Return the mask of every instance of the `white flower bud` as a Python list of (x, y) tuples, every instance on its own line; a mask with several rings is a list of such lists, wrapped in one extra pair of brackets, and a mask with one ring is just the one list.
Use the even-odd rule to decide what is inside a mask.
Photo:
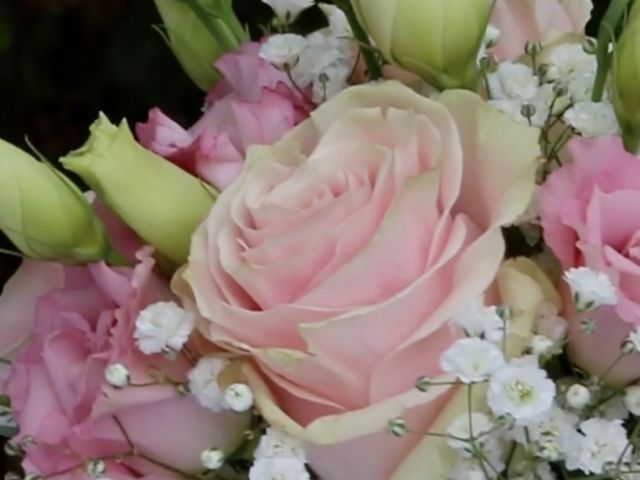
[(123, 388), (129, 385), (130, 381), (130, 375), (128, 369), (123, 364), (119, 363), (115, 363), (108, 366), (105, 371), (105, 377), (109, 385), (115, 388)]
[(228, 364), (226, 360), (214, 357), (204, 357), (199, 360), (197, 364), (188, 374), (189, 383), (188, 388), (191, 393), (202, 406), (216, 412), (221, 412), (224, 408), (224, 395), (218, 383), (218, 376)]
[(24, 480), (43, 480), (43, 478), (41, 475), (34, 473), (27, 473), (24, 478)]
[(640, 416), (640, 385), (634, 385), (626, 388), (625, 393), (623, 400), (625, 406), (632, 414), (636, 416)]
[(407, 433), (408, 429), (405, 420), (400, 417), (392, 419), (388, 422), (388, 431), (393, 435), (397, 437), (402, 437)]
[(571, 289), (577, 310), (581, 312), (590, 311), (604, 305), (615, 305), (618, 300), (617, 290), (609, 278), (605, 273), (596, 271), (586, 267), (580, 267), (567, 270), (564, 275), (564, 279), (569, 285)]
[(583, 409), (591, 400), (591, 394), (588, 388), (580, 384), (573, 384), (567, 391), (565, 395), (567, 402), (570, 407), (574, 409), (579, 410)]
[(225, 456), (223, 451), (219, 449), (208, 449), (201, 452), (200, 457), (201, 462), (204, 468), (208, 470), (216, 470), (222, 467), (225, 461)]
[(245, 412), (252, 408), (254, 401), (253, 393), (252, 392), (248, 385), (241, 383), (236, 383), (231, 385), (225, 390), (224, 401), (227, 407), (236, 412)]
[(85, 472), (92, 478), (102, 478), (107, 469), (106, 463), (101, 459), (89, 459), (85, 464)]

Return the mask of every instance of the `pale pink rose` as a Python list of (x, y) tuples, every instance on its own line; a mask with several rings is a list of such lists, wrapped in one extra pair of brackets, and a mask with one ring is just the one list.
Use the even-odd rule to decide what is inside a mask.
[[(577, 364), (596, 374), (601, 374), (620, 353), (620, 345), (629, 331), (640, 326), (640, 216), (635, 207), (640, 204), (640, 160), (624, 150), (621, 139), (615, 135), (591, 139), (576, 138), (568, 145), (573, 161), (552, 174), (540, 191), (540, 203), (545, 241), (557, 256), (565, 270), (573, 267), (586, 266), (606, 273), (619, 288), (619, 302), (615, 308), (605, 307), (588, 315), (574, 316), (571, 323), (574, 332), (570, 337), (570, 351)], [(619, 364), (607, 378), (615, 384), (640, 377), (640, 360), (630, 357)], [(590, 336), (580, 332), (580, 320), (587, 317), (596, 320), (596, 333)], [(573, 315), (573, 305), (569, 295), (565, 293), (567, 313)]]
[(181, 167), (220, 188), (225, 188), (236, 178), (242, 168), (247, 147), (256, 144), (270, 144), (280, 139), (284, 134), (308, 115), (310, 106), (303, 95), (292, 84), (286, 74), (259, 57), (260, 43), (246, 43), (237, 52), (225, 54), (217, 60), (216, 67), (224, 77), (208, 95), (204, 114), (196, 124), (186, 130), (169, 118), (158, 108), (151, 109), (147, 123), (138, 124), (136, 130), (140, 142), (154, 152), (169, 159)]
[[(6, 388), (20, 428), (19, 440), (32, 435), (36, 443), (27, 447), (23, 466), (27, 472), (34, 472), (50, 478), (69, 479), (72, 474), (65, 471), (82, 465), (84, 459), (109, 456), (130, 451), (130, 446), (116, 420), (120, 422), (140, 455), (125, 457), (121, 463), (109, 462), (109, 471), (124, 472), (136, 478), (148, 475), (164, 478), (179, 478), (148, 459), (159, 461), (177, 470), (192, 473), (201, 471), (200, 452), (209, 447), (233, 448), (239, 441), (247, 420), (246, 416), (226, 412), (217, 414), (203, 408), (191, 397), (180, 396), (172, 385), (155, 383), (150, 376), (151, 367), (164, 372), (174, 380), (184, 382), (190, 365), (182, 356), (171, 363), (161, 355), (144, 356), (135, 347), (133, 339), (134, 322), (139, 311), (151, 303), (173, 298), (166, 284), (153, 273), (153, 261), (146, 249), (138, 254), (139, 263), (133, 268), (110, 268), (103, 263), (82, 267), (64, 267), (57, 265), (40, 265), (40, 271), (24, 277), (23, 270), (12, 281), (2, 300), (14, 303), (15, 311), (31, 314), (21, 319), (33, 326), (30, 341), (13, 362)], [(106, 366), (117, 362), (127, 365), (134, 383), (150, 385), (115, 390), (106, 383), (104, 375)], [(31, 289), (28, 282), (33, 278), (51, 282), (48, 289), (41, 288)], [(46, 276), (45, 266), (55, 271)], [(4, 325), (5, 317), (0, 317), (0, 324)], [(77, 478), (85, 478), (76, 471)]]
[(531, 41), (550, 42), (566, 33), (575, 32), (583, 32), (585, 26), (589, 19), (593, 7), (591, 0), (497, 0), (492, 14), (491, 23), (502, 32), (498, 43), (492, 51), (499, 60), (508, 60), (517, 58), (523, 55), (526, 42)]
[(395, 439), (384, 431), (390, 418), (403, 413), (413, 429), (427, 430), (451, 395), (449, 389), (436, 387), (425, 395), (412, 388), (421, 373), (440, 379), (439, 355), (461, 334), (448, 325), (449, 317), (465, 302), (479, 297), (493, 281), (505, 249), (499, 226), (512, 221), (524, 210), (534, 187), (535, 158), (539, 153), (535, 129), (516, 124), (468, 91), (447, 91), (437, 101), (424, 98), (396, 81), (349, 88), (318, 108), (309, 118), (274, 145), (251, 149), (242, 175), (222, 193), (209, 216), (194, 235), (189, 263), (175, 283), (190, 287), (199, 311), (210, 322), (203, 331), (212, 341), (252, 356), (260, 374), (249, 375), (257, 393), (268, 387), (270, 395), (259, 394), (259, 406), (269, 422), (307, 440), (311, 465), (323, 480), (366, 479), (387, 480), (420, 439), (418, 434)]

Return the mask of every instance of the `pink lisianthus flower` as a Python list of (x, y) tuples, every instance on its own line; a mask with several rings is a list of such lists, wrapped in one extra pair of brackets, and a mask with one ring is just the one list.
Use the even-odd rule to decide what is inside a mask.
[(526, 43), (530, 41), (550, 42), (566, 33), (575, 32), (582, 33), (589, 18), (593, 7), (591, 0), (497, 0), (492, 14), (491, 23), (500, 30), (501, 34), (498, 44), (491, 50), (499, 60), (510, 60), (523, 56)]
[[(139, 311), (154, 302), (173, 298), (165, 282), (153, 273), (153, 261), (147, 248), (138, 252), (138, 264), (133, 268), (111, 268), (104, 264), (74, 267), (26, 262), (10, 283), (1, 300), (25, 313), (24, 322), (32, 326), (27, 344), (14, 359), (6, 386), (20, 430), (16, 442), (26, 442), (23, 466), (27, 472), (58, 479), (82, 478), (83, 462), (90, 458), (106, 458), (108, 477), (112, 471), (127, 478), (174, 478), (177, 471), (192, 473), (202, 471), (200, 452), (214, 445), (223, 448), (233, 448), (239, 443), (247, 418), (229, 411), (215, 413), (200, 406), (192, 397), (180, 395), (173, 384), (159, 383), (153, 371), (162, 372), (176, 382), (185, 382), (190, 363), (182, 356), (171, 362), (161, 355), (145, 356), (134, 346), (133, 329)], [(105, 380), (105, 369), (112, 363), (121, 363), (128, 369), (132, 383), (138, 385), (115, 390)], [(51, 288), (42, 288), (48, 279)], [(114, 461), (120, 453), (123, 461)]]
[[(594, 374), (602, 374), (620, 353), (621, 344), (630, 331), (640, 326), (640, 214), (636, 213), (640, 201), (640, 159), (624, 150), (621, 139), (615, 135), (590, 139), (576, 138), (569, 145), (573, 161), (553, 173), (542, 188), (540, 194), (540, 204), (545, 241), (559, 259), (563, 269), (585, 266), (607, 274), (618, 289), (618, 302), (616, 306), (605, 306), (587, 314), (576, 315), (570, 295), (566, 292), (566, 314), (571, 317), (570, 353), (578, 365)], [(619, 362), (607, 376), (608, 381), (618, 384), (640, 377), (640, 361), (633, 355)], [(595, 334), (586, 334), (579, 329), (581, 321), (587, 318), (595, 320)]]
[(215, 65), (224, 77), (207, 96), (204, 115), (187, 131), (168, 117), (158, 108), (151, 109), (147, 122), (138, 124), (136, 130), (140, 142), (146, 147), (217, 187), (222, 189), (229, 185), (238, 175), (243, 166), (245, 154), (248, 147), (255, 144), (271, 144), (278, 140), (295, 125), (308, 116), (311, 107), (304, 95), (293, 86), (286, 74), (259, 57), (260, 43), (246, 43), (236, 52), (225, 54), (217, 60)]

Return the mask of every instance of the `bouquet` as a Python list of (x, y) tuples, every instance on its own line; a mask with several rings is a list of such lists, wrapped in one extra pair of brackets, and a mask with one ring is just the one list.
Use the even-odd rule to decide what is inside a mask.
[[(640, 1), (612, 0), (593, 39), (583, 32), (592, 10), (591, 0), (296, 0), (263, 0), (274, 13), (265, 25), (243, 25), (228, 0), (155, 0), (164, 23), (160, 31), (186, 73), (203, 92), (203, 114), (186, 128), (155, 108), (135, 127), (99, 114), (84, 145), (60, 159), (47, 159), (32, 147), (19, 148), (0, 140), (0, 228), (16, 247), (1, 253), (24, 259), (0, 296), (0, 434), (6, 437), (5, 454), (19, 458), (23, 471), (6, 472), (4, 480), (129, 479), (252, 480), (640, 480)], [(318, 29), (299, 20), (312, 11), (323, 17)]]

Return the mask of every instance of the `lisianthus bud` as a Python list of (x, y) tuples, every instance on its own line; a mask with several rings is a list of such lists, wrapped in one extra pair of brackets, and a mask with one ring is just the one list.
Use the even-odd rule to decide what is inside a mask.
[(386, 59), (419, 75), (437, 88), (475, 88), (478, 71), (476, 59), (481, 48), (490, 17), (491, 3), (485, 0), (353, 0), (354, 6), (366, 29)]
[(163, 20), (168, 42), (171, 48), (184, 70), (199, 88), (206, 91), (217, 81), (218, 74), (212, 64), (223, 52), (236, 50), (240, 44), (248, 40), (248, 36), (232, 10), (231, 0), (155, 0), (157, 8)]
[(187, 258), (191, 234), (206, 215), (213, 203), (213, 193), (200, 181), (171, 163), (145, 149), (135, 141), (125, 120), (118, 126), (111, 124), (107, 117), (102, 114), (91, 127), (91, 136), (85, 145), (61, 160), (65, 167), (81, 176), (106, 203), (143, 239), (160, 253), (178, 264), (183, 263)]
[(98, 261), (107, 258), (111, 251), (105, 229), (78, 188), (63, 175), (51, 166), (36, 160), (25, 152), (6, 142), (0, 140), (0, 230), (3, 230), (21, 252), (30, 257), (43, 260), (53, 260), (65, 263), (85, 263)]
[(640, 142), (640, 91), (637, 87), (640, 80), (640, 4), (635, 3), (630, 20), (619, 39), (614, 51), (613, 72), (613, 101), (615, 110), (621, 129), (626, 149), (632, 153), (637, 153)]

